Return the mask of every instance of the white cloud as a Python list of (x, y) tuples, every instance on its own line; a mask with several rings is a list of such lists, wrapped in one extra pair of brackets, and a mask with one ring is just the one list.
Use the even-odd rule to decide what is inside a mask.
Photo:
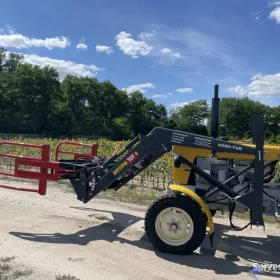
[(180, 108), (186, 106), (184, 105), (189, 105), (190, 103), (198, 101), (199, 100), (191, 100), (193, 101), (183, 102), (176, 102), (178, 101), (173, 102), (171, 106), (174, 108)]
[(144, 32), (140, 34), (139, 33), (139, 38), (145, 41), (146, 40), (153, 38), (155, 35), (155, 33), (153, 32)]
[(100, 52), (106, 52), (104, 53), (109, 54), (113, 53), (113, 49), (111, 47), (102, 45), (97, 45), (96, 48), (97, 51)]
[(193, 92), (193, 89), (191, 88), (180, 88), (176, 90), (177, 92), (182, 93), (189, 93)]
[(36, 55), (28, 55), (24, 54), (24, 60), (27, 64), (28, 63), (35, 65), (38, 65), (43, 67), (47, 65), (56, 68), (60, 75), (61, 80), (63, 80), (67, 74), (69, 74), (80, 77), (84, 77), (86, 76), (91, 77), (95, 77), (99, 71), (105, 70), (94, 65), (90, 65), (75, 63), (75, 62), (56, 59), (54, 59), (47, 57), (43, 57)]
[(164, 48), (160, 50), (162, 51), (161, 52), (164, 54), (168, 55), (171, 59), (173, 64), (175, 63), (174, 60), (174, 58), (180, 58), (182, 57), (179, 52), (174, 52), (169, 48)]
[(189, 104), (189, 102), (178, 102), (176, 101), (172, 103), (172, 107), (175, 108), (179, 108), (184, 107), (184, 106)]
[(11, 33), (9, 34), (0, 35), (0, 46), (5, 48), (12, 47), (19, 49), (35, 47), (42, 47), (50, 49), (50, 50), (54, 48), (63, 48), (63, 49), (70, 45), (70, 41), (65, 37), (61, 37), (61, 38), (58, 37), (41, 39), (29, 38), (20, 34)]
[(245, 96), (247, 94), (247, 90), (241, 86), (235, 86), (237, 87), (233, 87), (229, 88), (229, 92), (233, 92), (236, 93), (241, 96)]
[(85, 40), (83, 36), (81, 40), (80, 40), (79, 44), (76, 45), (76, 48), (79, 50), (87, 50), (88, 48), (89, 47), (85, 44)]
[(251, 12), (250, 15), (255, 16), (259, 15), (260, 13), (260, 11), (256, 11), (258, 12)]
[(259, 13), (260, 15), (260, 11), (256, 11), (258, 12), (251, 12), (250, 15), (253, 16), (255, 20), (259, 20), (260, 18)]
[(154, 87), (155, 86), (151, 83), (146, 83), (144, 84), (134, 85), (127, 87), (129, 88), (125, 88), (122, 90), (126, 90), (129, 93), (131, 93), (135, 91), (139, 91), (143, 93), (147, 91), (144, 89), (148, 88), (153, 89)]
[(153, 49), (153, 47), (149, 45), (144, 41), (138, 41), (131, 38), (131, 34), (126, 32), (122, 31), (115, 37), (116, 43), (116, 44), (123, 53), (130, 56), (135, 59), (139, 57), (139, 55), (143, 56), (147, 56)]
[(178, 108), (183, 107), (184, 107), (184, 106), (189, 104), (189, 102), (177, 102), (177, 101), (173, 103), (172, 106), (172, 107), (176, 108), (180, 107)]
[(171, 49), (167, 48), (163, 48), (161, 51), (162, 53), (169, 54), (171, 53)]
[(172, 53), (172, 56), (177, 58), (181, 58), (182, 57), (179, 52), (175, 52), (177, 53)]
[(88, 46), (84, 43), (80, 43), (76, 45), (76, 48), (82, 50), (87, 50), (88, 48)]
[(9, 25), (6, 25), (6, 29), (9, 34), (15, 34), (16, 32), (15, 28)]
[(272, 19), (276, 20), (277, 24), (279, 24), (280, 22), (280, 6), (277, 7), (273, 10), (271, 11), (268, 17), (269, 19), (274, 20)]
[(254, 76), (249, 80), (253, 81), (248, 85), (244, 87), (239, 85), (238, 86), (229, 88), (229, 92), (232, 92), (236, 93), (241, 96), (245, 96), (259, 98), (263, 97), (268, 98), (280, 97), (280, 73), (276, 73), (278, 74), (270, 75), (264, 75), (258, 74)]
[(174, 94), (172, 93), (167, 93), (167, 95), (172, 96)]
[(153, 94), (152, 98), (157, 99), (166, 99), (167, 97), (167, 95), (166, 94), (162, 95), (156, 95), (158, 94), (154, 95)]
[(259, 73), (255, 75), (250, 78), (250, 80), (255, 81), (253, 80), (257, 80), (263, 76)]
[(271, 0), (273, 1), (269, 1), (268, 6), (271, 7), (280, 5), (280, 0)]

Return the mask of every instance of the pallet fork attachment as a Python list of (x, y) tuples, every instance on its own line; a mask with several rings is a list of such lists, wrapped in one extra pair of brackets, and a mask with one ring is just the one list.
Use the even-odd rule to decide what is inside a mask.
[[(97, 144), (84, 144), (67, 141), (59, 143), (56, 148), (55, 159), (54, 161), (50, 160), (50, 145), (41, 145), (21, 143), (9, 141), (2, 141), (0, 144), (0, 149), (4, 146), (29, 148), (41, 150), (41, 157), (26, 157), (9, 154), (0, 153), (0, 157), (8, 158), (14, 160), (14, 169), (12, 172), (0, 171), (0, 175), (9, 176), (18, 178), (38, 180), (38, 188), (36, 189), (30, 188), (16, 187), (5, 185), (0, 185), (0, 188), (37, 193), (41, 195), (46, 195), (47, 187), (47, 181), (56, 181), (60, 179), (69, 178), (76, 176), (77, 171), (68, 169), (63, 166), (62, 162), (68, 162), (66, 163), (76, 162), (80, 159), (93, 160), (97, 155)], [(61, 150), (61, 145), (67, 146), (71, 146), (71, 145), (90, 148), (91, 153), (87, 154), (65, 150)], [(59, 154), (69, 154), (74, 156), (74, 160), (63, 161), (59, 161)], [(24, 170), (21, 167), (37, 168), (37, 171)]]

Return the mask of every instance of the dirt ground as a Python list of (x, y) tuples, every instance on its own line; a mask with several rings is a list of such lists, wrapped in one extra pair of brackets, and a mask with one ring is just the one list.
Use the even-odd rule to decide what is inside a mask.
[[(111, 279), (150, 279), (249, 279), (253, 277), (248, 275), (254, 262), (280, 263), (280, 225), (266, 224), (266, 231), (261, 228), (246, 229), (240, 232), (233, 231), (229, 226), (229, 221), (215, 216), (215, 231), (214, 246), (211, 250), (208, 235), (200, 248), (190, 256), (178, 256), (156, 252), (149, 242), (143, 230), (145, 211), (147, 207), (126, 203), (120, 203), (96, 198), (85, 204), (77, 200), (74, 193), (62, 191), (61, 185), (50, 185), (46, 196), (40, 196), (35, 193), (18, 192), (10, 190), (0, 189), (0, 206), (1, 212), (0, 235), (0, 279), (6, 280), (15, 279), (39, 280), (74, 279), (86, 280)], [(260, 279), (271, 279), (280, 278), (280, 274), (270, 272), (256, 276)], [(243, 226), (248, 221), (235, 220), (235, 225)], [(17, 183), (18, 185), (30, 185), (27, 183)], [(0, 184), (8, 184), (1, 179)]]

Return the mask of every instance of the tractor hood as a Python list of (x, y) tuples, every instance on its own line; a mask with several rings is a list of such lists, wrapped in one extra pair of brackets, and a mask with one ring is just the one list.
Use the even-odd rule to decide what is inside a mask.
[[(279, 160), (280, 158), (280, 146), (272, 145), (264, 145), (264, 160), (271, 161)], [(251, 147), (255, 147), (255, 145), (254, 144), (250, 144), (242, 142), (232, 142), (234, 143), (242, 145)]]

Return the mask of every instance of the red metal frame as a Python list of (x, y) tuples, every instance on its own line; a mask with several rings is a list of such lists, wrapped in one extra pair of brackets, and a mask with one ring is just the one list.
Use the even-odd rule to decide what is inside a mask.
[[(58, 161), (59, 154), (70, 154), (74, 155), (74, 159), (82, 158), (93, 159), (94, 159), (95, 156), (97, 156), (97, 151), (98, 145), (96, 144), (86, 144), (74, 142), (66, 141), (59, 143), (56, 148), (55, 161)], [(91, 148), (91, 154), (83, 154), (81, 153), (68, 151), (64, 150), (60, 150), (60, 147), (63, 145), (68, 145), (88, 147)]]
[[(39, 181), (39, 185), (38, 189), (24, 188), (15, 187), (4, 185), (0, 185), (0, 188), (3, 188), (21, 191), (35, 192), (41, 195), (45, 195), (47, 187), (47, 181), (57, 181), (63, 175), (70, 174), (74, 174), (74, 170), (68, 170), (64, 168), (60, 167), (60, 163), (58, 160), (59, 153), (66, 154), (73, 154), (75, 159), (83, 157), (84, 158), (93, 159), (97, 154), (97, 144), (85, 144), (67, 141), (59, 143), (56, 148), (55, 161), (50, 161), (50, 145), (43, 144), (43, 145), (21, 143), (17, 142), (7, 141), (0, 142), (0, 147), (4, 145), (19, 146), (41, 149), (41, 157), (26, 157), (0, 153), (0, 157), (6, 157), (11, 158), (15, 160), (14, 172), (8, 172), (0, 171), (0, 175), (10, 176), (15, 177), (29, 179), (34, 179)], [(82, 153), (60, 150), (61, 145), (65, 145), (85, 146), (91, 148), (91, 154), (82, 154)], [(40, 172), (23, 170), (20, 170), (19, 166), (40, 167)], [(53, 172), (49, 173), (50, 168)]]

